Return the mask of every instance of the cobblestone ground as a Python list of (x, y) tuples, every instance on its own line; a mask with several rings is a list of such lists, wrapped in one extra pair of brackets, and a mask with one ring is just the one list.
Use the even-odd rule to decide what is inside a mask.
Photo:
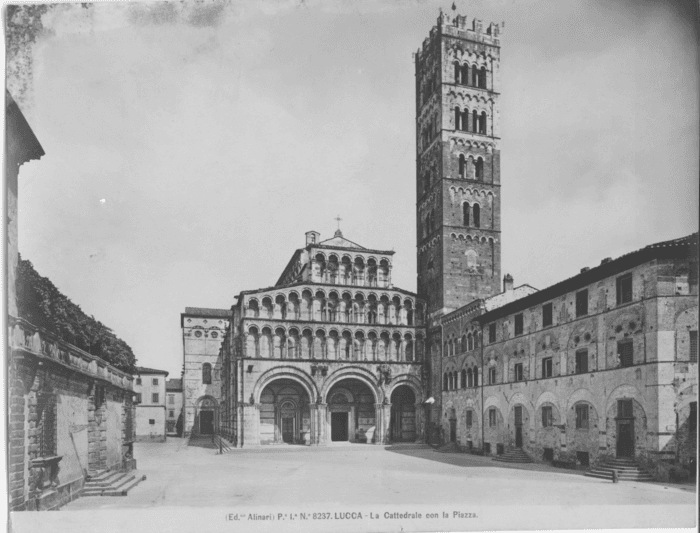
[[(95, 511), (213, 507), (250, 510), (272, 505), (281, 505), (303, 509), (362, 507), (376, 505), (425, 506), (432, 503), (450, 506), (511, 506), (604, 506), (608, 511), (634, 506), (633, 514), (650, 511), (648, 506), (655, 506), (661, 518), (668, 512), (674, 517), (687, 516), (687, 527), (692, 527), (694, 521), (695, 487), (629, 482), (616, 484), (541, 465), (504, 466), (487, 458), (463, 454), (445, 454), (429, 449), (359, 445), (332, 446), (324, 448), (288, 447), (231, 451), (221, 456), (205, 444), (188, 446), (184, 440), (173, 438), (162, 444), (137, 444), (135, 448), (139, 472), (148, 477), (125, 497), (85, 497), (68, 504), (56, 516), (68, 511)], [(661, 523), (660, 527), (672, 527), (670, 523)]]

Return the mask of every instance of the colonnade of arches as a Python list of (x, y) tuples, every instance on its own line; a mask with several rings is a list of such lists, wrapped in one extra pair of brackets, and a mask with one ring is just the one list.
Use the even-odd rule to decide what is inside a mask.
[(410, 333), (366, 331), (361, 330), (353, 331), (332, 329), (327, 332), (322, 328), (314, 330), (307, 328), (289, 328), (264, 326), (260, 328), (256, 326), (249, 326), (246, 336), (246, 357), (253, 357), (283, 359), (309, 359), (359, 361), (395, 361), (414, 362), (423, 360), (424, 343), (422, 336), (415, 337)]
[(278, 294), (274, 296), (252, 297), (246, 302), (245, 313), (246, 318), (261, 318), (291, 320), (304, 320), (324, 322), (366, 324), (384, 324), (410, 326), (422, 324), (423, 305), (419, 302), (415, 304), (413, 299), (395, 295), (390, 298), (387, 294), (372, 294), (366, 295), (362, 292), (334, 291), (303, 289), (300, 295), (296, 290), (285, 294)]
[(319, 252), (314, 257), (311, 262), (311, 281), (321, 283), (375, 287), (388, 287), (391, 283), (391, 265), (389, 260), (385, 258), (378, 259), (371, 257), (366, 259), (361, 256), (352, 257), (348, 255), (329, 254), (327, 258), (324, 254)]
[(457, 84), (485, 89), (487, 88), (487, 70), (485, 66), (470, 65), (469, 63), (461, 63), (458, 61), (454, 61), (453, 65), (454, 81)]

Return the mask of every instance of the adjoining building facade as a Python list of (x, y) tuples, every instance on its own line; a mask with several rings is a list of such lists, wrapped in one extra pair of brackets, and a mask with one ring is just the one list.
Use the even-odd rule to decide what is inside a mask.
[(161, 442), (166, 442), (166, 402), (165, 385), (168, 372), (161, 370), (137, 366), (134, 383), (134, 387), (136, 406), (136, 441)]
[(181, 436), (182, 432), (182, 426), (178, 430), (177, 423), (178, 419), (182, 420), (181, 416), (182, 414), (183, 397), (182, 388), (182, 379), (170, 379), (166, 381), (166, 433)]
[(182, 383), (183, 389), (183, 435), (206, 435), (219, 433), (222, 384), (222, 358), (220, 352), (224, 335), (230, 324), (231, 310), (192, 307), (188, 307), (181, 315), (181, 326), (183, 337), (183, 355), (184, 359)]
[(392, 251), (368, 249), (344, 238), (339, 229), (333, 238), (320, 242), (318, 232), (307, 232), (305, 246), (296, 251), (274, 287), (241, 292), (232, 311), (232, 323), (222, 349), (224, 367), (222, 433), (239, 446), (281, 443), (323, 445), (335, 442), (385, 443), (390, 440), (415, 442), (423, 436), (424, 354), (423, 302), (412, 293), (395, 287), (391, 283)]

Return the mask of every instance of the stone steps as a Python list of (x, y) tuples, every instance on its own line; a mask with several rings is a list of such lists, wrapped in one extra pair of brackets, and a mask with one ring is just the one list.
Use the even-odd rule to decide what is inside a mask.
[(609, 480), (613, 480), (613, 471), (617, 470), (619, 481), (654, 481), (653, 476), (639, 467), (635, 460), (627, 459), (611, 459), (600, 465), (593, 467), (587, 471), (584, 475), (590, 477)]
[(514, 448), (499, 456), (499, 455), (492, 457), (492, 460), (500, 462), (513, 463), (517, 463), (524, 464), (533, 462), (531, 458), (520, 448)]
[(96, 478), (89, 479), (86, 483), (81, 494), (82, 497), (91, 496), (126, 496), (128, 492), (147, 477), (132, 471), (128, 473), (122, 472), (116, 472), (109, 475), (101, 475)]

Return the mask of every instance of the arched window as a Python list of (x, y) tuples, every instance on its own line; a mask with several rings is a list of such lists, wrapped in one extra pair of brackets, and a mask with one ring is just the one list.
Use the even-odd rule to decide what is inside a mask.
[(474, 387), (478, 387), (479, 383), (478, 374), (478, 369), (475, 367), (473, 370)]
[(475, 66), (472, 70), (472, 86), (477, 87), (479, 86), (479, 71), (477, 67)]
[(473, 342), (473, 338), (471, 333), (470, 332), (467, 336), (467, 350), (471, 351), (474, 347)]
[(454, 110), (455, 114), (455, 119), (454, 117), (455, 123), (455, 130), (459, 130), (460, 129), (460, 125), (461, 113), (460, 109), (457, 105)]
[(462, 336), (461, 347), (461, 351), (463, 352), (467, 350), (467, 339), (465, 335)]
[(479, 228), (480, 226), (480, 208), (479, 204), (474, 204), (473, 209), (473, 221), (474, 227)]
[(473, 110), (472, 115), (472, 127), (471, 131), (473, 132), (477, 132), (479, 131), (478, 124), (478, 112), (475, 110)]
[(474, 339), (474, 347), (476, 350), (479, 346), (479, 340), (478, 335), (476, 332), (473, 337)]
[(466, 163), (464, 154), (460, 154), (459, 157), (459, 177), (463, 179), (464, 179), (465, 174), (466, 170)]
[(478, 157), (475, 163), (475, 178), (479, 180), (483, 180), (484, 164), (483, 158), (482, 157)]
[(467, 387), (472, 387), (473, 385), (473, 375), (472, 370), (470, 367), (467, 371)]
[(466, 388), (467, 386), (467, 374), (466, 369), (462, 369), (461, 374), (461, 388)]
[(448, 374), (448, 390), (452, 390), (453, 388), (453, 376), (451, 372), (449, 373)]
[(465, 226), (469, 226), (470, 224), (470, 207), (469, 203), (465, 202), (463, 205), (463, 225)]
[(443, 377), (443, 390), (447, 390), (448, 388), (448, 375), (446, 372)]
[(205, 384), (211, 384), (212, 382), (212, 369), (211, 364), (207, 363), (204, 363), (202, 367), (202, 383)]
[(469, 130), (469, 112), (470, 111), (466, 110), (462, 113), (461, 122), (461, 131), (468, 132)]
[(457, 84), (461, 83), (460, 82), (460, 74), (461, 72), (459, 62), (455, 61), (454, 64), (454, 82)]
[(487, 119), (486, 112), (482, 112), (479, 119), (479, 133), (485, 135), (487, 132)]
[(466, 64), (461, 67), (461, 84), (466, 85), (468, 85), (469, 77), (469, 66)]
[(479, 72), (479, 88), (487, 89), (486, 88), (486, 68), (482, 66)]

